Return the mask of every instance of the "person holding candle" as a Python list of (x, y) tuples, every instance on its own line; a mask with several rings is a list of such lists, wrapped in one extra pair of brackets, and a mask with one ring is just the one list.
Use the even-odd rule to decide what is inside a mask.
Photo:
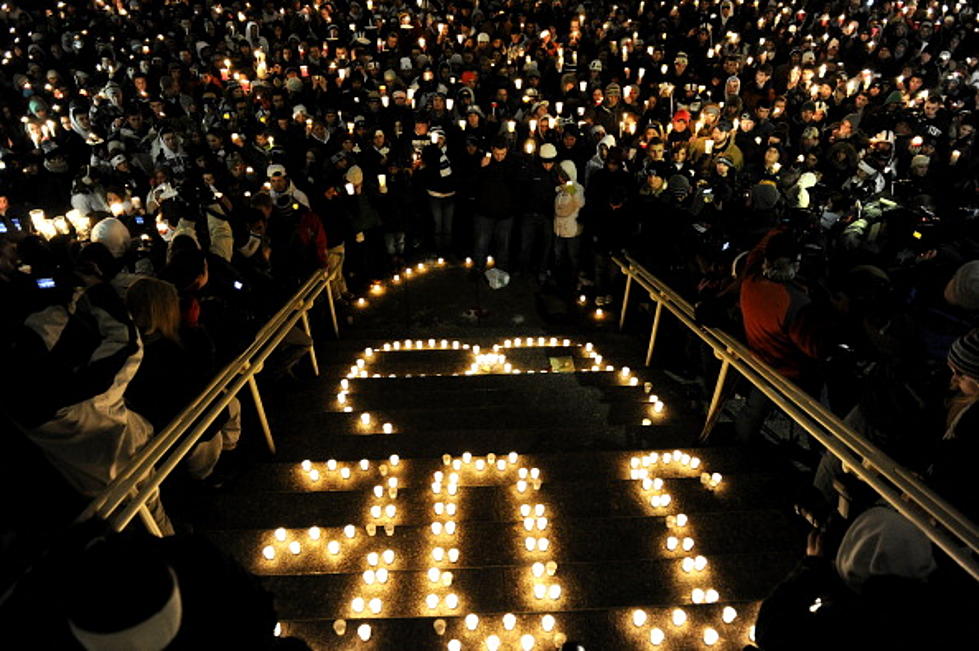
[(543, 283), (549, 268), (550, 258), (553, 240), (554, 194), (559, 182), (557, 166), (557, 149), (552, 143), (544, 143), (533, 161), (529, 163), (526, 175), (527, 202), (520, 220), (520, 272), (531, 274)]
[(577, 180), (577, 169), (573, 162), (565, 160), (559, 164), (558, 175), (559, 183), (554, 201), (554, 255), (553, 270), (561, 289), (568, 292), (574, 291), (580, 266), (580, 243), (583, 225), (579, 220), (579, 216), (586, 203), (585, 189)]
[(453, 221), (455, 210), (455, 196), (457, 188), (457, 180), (453, 173), (452, 163), (449, 154), (445, 129), (438, 125), (430, 130), (432, 142), (422, 150), (421, 165), (416, 176), (423, 186), (428, 197), (428, 205), (432, 223), (435, 251), (440, 256), (448, 256), (453, 250)]
[(498, 136), (483, 159), (475, 180), (475, 229), (474, 256), (479, 269), (485, 268), (492, 247), (497, 268), (505, 270), (509, 267), (509, 252), (519, 189), (519, 169), (514, 156), (509, 152), (507, 140)]

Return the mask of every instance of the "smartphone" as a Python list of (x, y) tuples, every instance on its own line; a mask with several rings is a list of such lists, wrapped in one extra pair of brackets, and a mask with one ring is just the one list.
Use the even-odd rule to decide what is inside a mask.
[(8, 231), (8, 229), (5, 223), (1, 222), (0, 223), (0, 234), (9, 232)]
[(19, 231), (23, 230), (20, 220), (17, 218), (13, 218), (12, 217), (11, 222), (15, 228)]
[(721, 251), (727, 251), (730, 247), (731, 243), (728, 241), (723, 244), (721, 248)]
[(145, 221), (143, 217), (144, 216), (137, 215), (135, 218), (135, 223), (138, 225), (144, 225)]
[(242, 290), (243, 288), (243, 283), (240, 281), (234, 281), (233, 286), (236, 290)]
[(55, 287), (55, 282), (53, 278), (38, 278), (36, 281), (37, 287), (40, 289), (50, 289)]

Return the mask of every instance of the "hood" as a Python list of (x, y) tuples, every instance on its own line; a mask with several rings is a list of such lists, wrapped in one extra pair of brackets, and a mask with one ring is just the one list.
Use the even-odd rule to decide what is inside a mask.
[(840, 544), (835, 563), (838, 573), (845, 583), (856, 591), (860, 590), (867, 579), (876, 576), (892, 576), (920, 580), (926, 578), (936, 567), (930, 540), (907, 519), (888, 507), (878, 506), (867, 510), (856, 519), (847, 531)]
[(615, 138), (612, 134), (608, 134), (601, 139), (596, 146), (596, 156), (598, 156), (604, 160), (604, 158), (601, 153), (601, 148), (603, 144), (608, 148), (615, 146), (616, 142)]
[(562, 172), (573, 182), (577, 182), (577, 170), (575, 165), (573, 161), (569, 160), (565, 160), (560, 162), (559, 166)]

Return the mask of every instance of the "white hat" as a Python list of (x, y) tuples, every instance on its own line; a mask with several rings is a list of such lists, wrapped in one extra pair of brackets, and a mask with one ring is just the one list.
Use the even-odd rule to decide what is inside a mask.
[(125, 156), (121, 154), (117, 154), (111, 158), (110, 164), (114, 168), (118, 167), (121, 164), (127, 162), (127, 160)]
[(131, 240), (131, 236), (126, 226), (118, 219), (114, 217), (109, 217), (98, 222), (91, 230), (90, 238), (91, 242), (99, 242), (106, 246), (114, 258), (121, 258), (125, 254)]
[(599, 72), (603, 70), (603, 65), (601, 61), (597, 59), (591, 61), (588, 68), (592, 71), (599, 71)]
[(400, 70), (404, 71), (408, 71), (412, 70), (412, 60), (408, 57), (402, 57), (400, 60)]
[(840, 543), (835, 563), (838, 572), (843, 581), (852, 588), (859, 591), (868, 579), (875, 576), (893, 576), (911, 579), (925, 579), (936, 567), (930, 540), (913, 524), (906, 518), (887, 506), (875, 506), (862, 513), (849, 528)]
[(557, 149), (552, 143), (546, 143), (541, 146), (539, 153), (541, 160), (554, 160), (557, 156)]
[(346, 181), (356, 186), (363, 183), (363, 171), (359, 166), (355, 165), (348, 169), (345, 175)]
[(270, 178), (281, 176), (286, 176), (286, 169), (283, 165), (279, 164), (272, 164), (267, 167), (267, 176)]
[(485, 32), (482, 32), (478, 34), (477, 38), (477, 42), (482, 43), (486, 43), (490, 42), (490, 38), (489, 34)]

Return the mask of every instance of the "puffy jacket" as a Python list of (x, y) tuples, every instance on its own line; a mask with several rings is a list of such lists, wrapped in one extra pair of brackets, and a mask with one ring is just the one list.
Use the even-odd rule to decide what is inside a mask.
[(554, 205), (555, 216), (554, 221), (554, 232), (558, 237), (571, 238), (580, 235), (582, 231), (582, 226), (578, 220), (578, 216), (585, 203), (585, 194), (583, 186), (577, 183), (577, 172), (573, 161), (562, 161), (560, 165), (561, 171), (569, 180), (558, 187)]
[(7, 375), (10, 380), (4, 393), (12, 416), (19, 422), (31, 439), (77, 491), (90, 496), (105, 487), (152, 434), (152, 427), (143, 417), (127, 408), (122, 396), (142, 360), (143, 350), (137, 331), (120, 298), (108, 283), (101, 283), (86, 289), (79, 288), (62, 304), (51, 305), (28, 316), (13, 348)]

